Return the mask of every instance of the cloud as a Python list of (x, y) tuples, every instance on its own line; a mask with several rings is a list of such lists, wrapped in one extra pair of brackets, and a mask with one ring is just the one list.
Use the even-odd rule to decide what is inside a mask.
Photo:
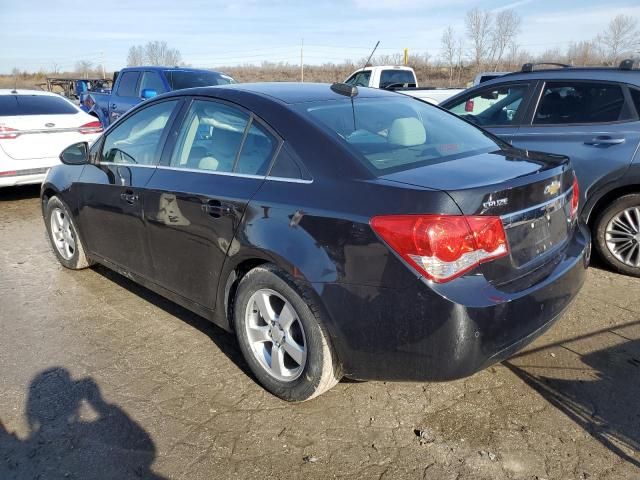
[(498, 13), (505, 10), (516, 9), (520, 7), (524, 6), (533, 2), (535, 0), (518, 0), (496, 8), (492, 9), (492, 13)]

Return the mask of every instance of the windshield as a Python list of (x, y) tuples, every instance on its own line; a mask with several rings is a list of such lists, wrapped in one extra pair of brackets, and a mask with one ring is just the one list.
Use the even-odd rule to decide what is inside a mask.
[(170, 84), (171, 90), (178, 90), (188, 88), (232, 84), (237, 82), (232, 77), (217, 72), (195, 71), (166, 70), (165, 73)]
[(398, 98), (355, 98), (353, 104), (347, 99), (338, 101), (318, 102), (302, 104), (298, 107), (315, 122), (338, 135), (359, 158), (378, 176), (401, 170), (439, 163), (454, 159), (500, 149), (499, 145), (487, 134), (452, 115), (419, 100), (398, 95)]
[(2, 95), (0, 98), (0, 117), (5, 116), (38, 115), (78, 114), (78, 110), (73, 104), (61, 97), (48, 95)]

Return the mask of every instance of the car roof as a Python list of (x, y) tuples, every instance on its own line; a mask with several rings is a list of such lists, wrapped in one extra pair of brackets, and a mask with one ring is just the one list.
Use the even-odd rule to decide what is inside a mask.
[[(205, 87), (176, 91), (173, 95), (205, 95), (215, 93), (219, 94), (230, 90), (250, 93), (277, 100), (286, 104), (291, 104), (321, 101), (339, 100), (349, 98), (333, 91), (330, 84), (322, 83), (276, 82), (267, 82), (263, 83), (245, 83)], [(385, 97), (396, 97), (398, 93), (367, 87), (358, 87), (358, 94), (356, 98)]]
[(559, 68), (535, 70), (530, 72), (513, 72), (482, 83), (482, 87), (503, 83), (507, 81), (538, 80), (560, 80), (564, 79), (573, 80), (587, 80), (614, 81), (634, 84), (640, 86), (640, 70), (636, 69), (630, 70), (623, 70), (618, 68), (606, 67), (568, 67), (566, 68)]
[(20, 89), (0, 89), (0, 95), (30, 95), (51, 96), (55, 96), (62, 97), (59, 94), (42, 90), (24, 89), (18, 88)]

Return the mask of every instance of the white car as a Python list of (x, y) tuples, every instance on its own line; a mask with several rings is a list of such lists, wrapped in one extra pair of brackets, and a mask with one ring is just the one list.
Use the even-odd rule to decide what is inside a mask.
[(69, 145), (84, 141), (93, 142), (103, 130), (98, 119), (86, 113), (70, 101), (60, 95), (48, 92), (31, 90), (16, 90), (0, 89), (0, 187), (27, 184), (41, 183), (49, 168), (60, 163), (59, 154)]

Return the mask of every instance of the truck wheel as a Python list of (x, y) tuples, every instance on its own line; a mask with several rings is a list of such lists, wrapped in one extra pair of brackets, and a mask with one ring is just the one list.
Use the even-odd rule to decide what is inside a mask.
[(602, 259), (610, 266), (621, 273), (633, 276), (640, 277), (640, 194), (629, 194), (616, 199), (597, 217), (595, 225), (595, 245)]

